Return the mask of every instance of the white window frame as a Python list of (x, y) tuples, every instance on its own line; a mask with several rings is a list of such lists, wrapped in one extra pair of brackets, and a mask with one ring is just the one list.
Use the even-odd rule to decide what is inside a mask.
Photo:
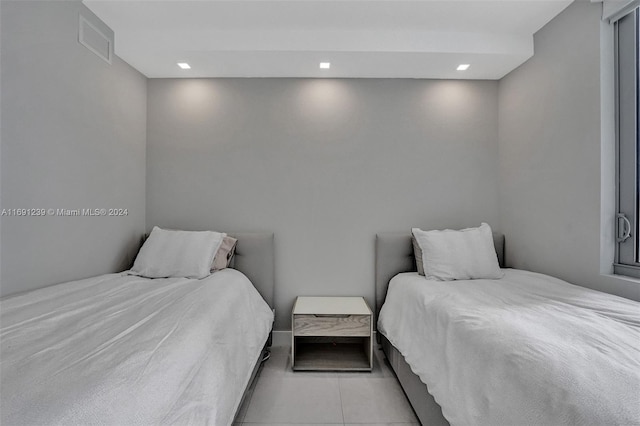
[(640, 157), (639, 122), (639, 91), (640, 83), (638, 79), (640, 32), (640, 14), (637, 2), (623, 14), (619, 14), (614, 22), (615, 46), (615, 69), (616, 85), (615, 89), (616, 99), (616, 164), (617, 178), (616, 199), (617, 203), (616, 230), (617, 247), (613, 273), (640, 278)]

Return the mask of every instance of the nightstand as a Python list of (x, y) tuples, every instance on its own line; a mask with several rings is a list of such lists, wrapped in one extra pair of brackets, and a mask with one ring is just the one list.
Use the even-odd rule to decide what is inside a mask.
[(363, 297), (297, 297), (292, 312), (292, 338), (291, 357), (293, 370), (322, 371), (371, 371), (373, 366), (372, 312)]

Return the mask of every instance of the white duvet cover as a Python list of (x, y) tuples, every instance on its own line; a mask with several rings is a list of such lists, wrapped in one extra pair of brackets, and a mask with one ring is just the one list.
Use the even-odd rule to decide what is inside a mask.
[(640, 425), (640, 303), (575, 286), (549, 276), (523, 271), (506, 269), (504, 279), (439, 282), (429, 281), (415, 273), (404, 273), (392, 278), (377, 327), (403, 355), (411, 368), (423, 381), (442, 409), (444, 417), (453, 425)]
[(226, 269), (200, 280), (178, 278), (153, 280), (124, 274), (112, 274), (53, 286), (0, 300), (0, 425), (78, 425), (95, 424), (118, 425), (193, 424), (230, 425), (254, 366), (271, 328), (273, 313), (245, 275), (232, 269)]

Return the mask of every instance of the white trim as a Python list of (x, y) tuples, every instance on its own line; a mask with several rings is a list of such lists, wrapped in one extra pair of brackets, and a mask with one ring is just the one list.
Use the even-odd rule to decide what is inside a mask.
[(603, 10), (603, 20), (607, 20), (611, 23), (613, 23), (621, 18), (630, 12), (634, 9), (640, 7), (640, 0), (627, 0), (627, 2), (617, 0), (615, 5), (610, 1), (604, 1)]
[(615, 115), (616, 103), (615, 92), (614, 26), (605, 21), (601, 21), (600, 26), (601, 31), (600, 42), (605, 48), (600, 49), (601, 63), (600, 79), (601, 121), (601, 184), (600, 188), (601, 198), (600, 245), (600, 274), (612, 274), (617, 248), (617, 244), (615, 240), (615, 219), (618, 205), (616, 175), (617, 177), (617, 153)]

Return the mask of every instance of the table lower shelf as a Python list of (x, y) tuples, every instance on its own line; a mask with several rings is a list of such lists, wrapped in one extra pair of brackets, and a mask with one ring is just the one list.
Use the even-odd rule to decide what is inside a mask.
[(296, 338), (295, 347), (295, 360), (293, 370), (320, 371), (372, 371), (371, 358), (368, 348), (371, 345), (370, 338), (340, 340), (336, 339), (332, 341), (319, 341), (312, 339)]

